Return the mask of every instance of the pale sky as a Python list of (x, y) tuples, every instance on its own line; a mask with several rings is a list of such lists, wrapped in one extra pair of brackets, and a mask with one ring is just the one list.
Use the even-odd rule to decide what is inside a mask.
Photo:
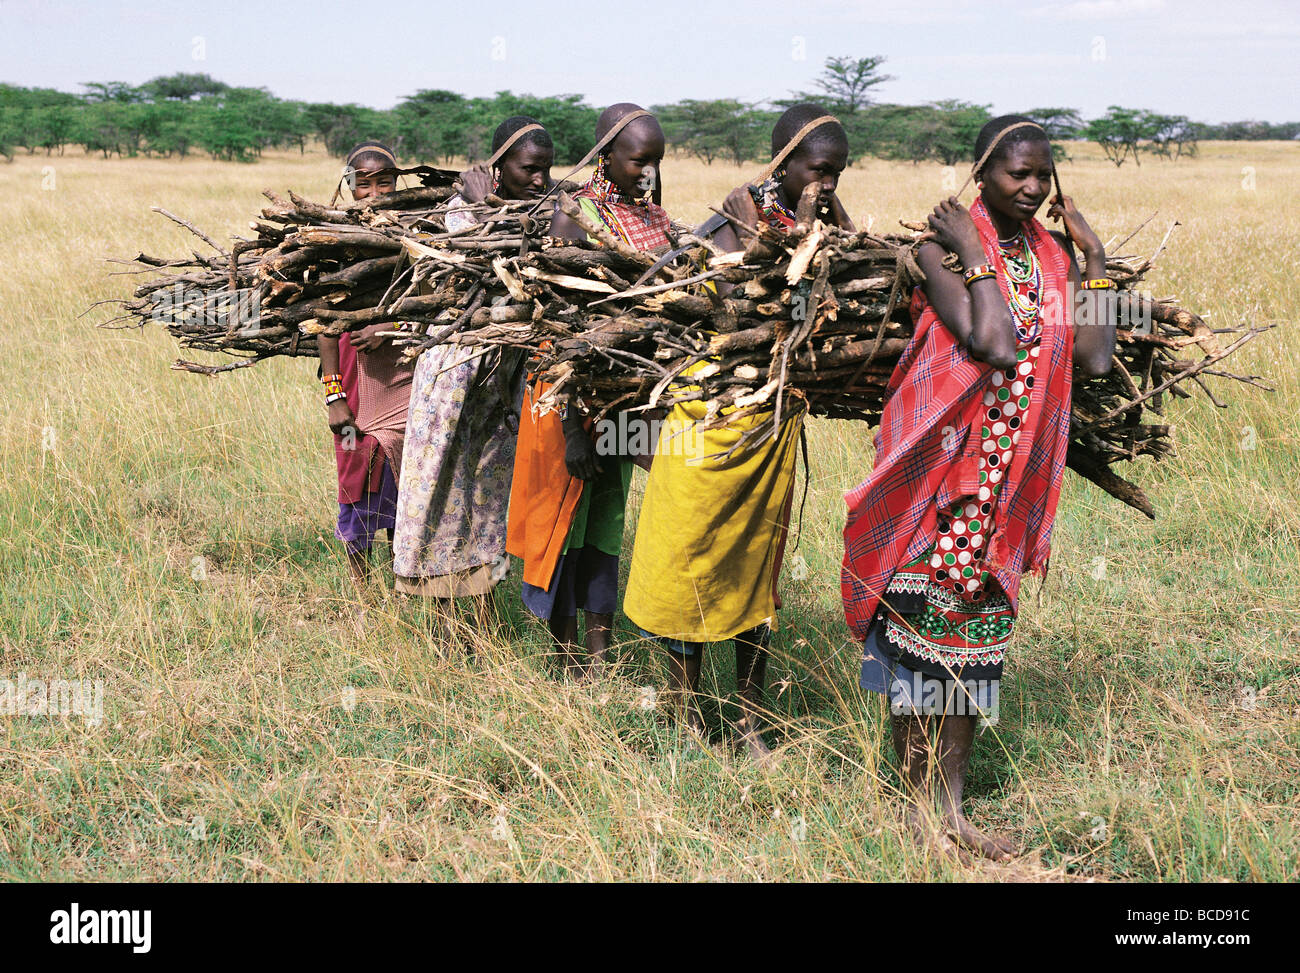
[(232, 85), (265, 87), (281, 98), (360, 103), (383, 109), (422, 88), (443, 88), (479, 96), (505, 89), (536, 94), (580, 93), (598, 107), (619, 100), (651, 105), (690, 98), (733, 97), (752, 102), (781, 97), (810, 85), (828, 55), (887, 55), (885, 71), (898, 79), (877, 88), (877, 100), (911, 103), (950, 98), (992, 105), (996, 113), (1048, 106), (1076, 107), (1088, 118), (1115, 104), (1208, 120), (1300, 120), (1300, 4), (1291, 0), (1043, 0), (986, 4), (956, 0), (730, 0), (642, 0), (636, 3), (491, 0), (475, 2), (226, 0), (219, 2), (140, 0), (0, 0), (0, 82), (80, 91), (81, 82), (117, 80), (135, 84), (165, 73), (204, 72)]

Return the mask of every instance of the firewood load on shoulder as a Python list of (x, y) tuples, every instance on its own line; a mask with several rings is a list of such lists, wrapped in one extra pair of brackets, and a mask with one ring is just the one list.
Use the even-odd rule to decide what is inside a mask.
[[(108, 327), (159, 322), (186, 349), (225, 352), (238, 361), (216, 366), (178, 360), (173, 367), (206, 375), (241, 368), (275, 355), (315, 356), (315, 337), (386, 323), (412, 359), (434, 345), (455, 344), (476, 355), (507, 347), (525, 350), (534, 372), (552, 385), (541, 406), (554, 409), (577, 397), (591, 413), (667, 408), (686, 399), (705, 401), (706, 422), (722, 424), (747, 415), (767, 418), (747, 429), (741, 447), (766, 438), (790, 408), (835, 418), (879, 421), (889, 376), (913, 333), (908, 302), (923, 276), (914, 258), (920, 224), (904, 234), (850, 233), (818, 220), (816, 191), (804, 195), (790, 233), (745, 228), (745, 251), (728, 254), (679, 226), (673, 260), (631, 249), (584, 213), (562, 189), (557, 204), (590, 235), (577, 244), (548, 237), (551, 205), (494, 198), (467, 207), (478, 223), (449, 233), (446, 220), (454, 187), (421, 187), (331, 207), (267, 191), (270, 204), (248, 225), (254, 235), (224, 248), (191, 224), (162, 210), (215, 250), (170, 261), (142, 254), (122, 262), (149, 276)], [(1117, 498), (1154, 517), (1154, 508), (1141, 489), (1114, 473), (1114, 465), (1145, 455), (1158, 459), (1173, 452), (1172, 426), (1164, 420), (1165, 396), (1188, 397), (1196, 387), (1221, 408), (1205, 378), (1231, 379), (1266, 388), (1257, 375), (1235, 375), (1215, 366), (1266, 328), (1212, 328), (1190, 311), (1140, 293), (1154, 256), (1107, 258), (1114, 291), (1094, 291), (1090, 313), (1113, 315), (1119, 327), (1114, 367), (1106, 377), (1075, 382), (1069, 467)]]

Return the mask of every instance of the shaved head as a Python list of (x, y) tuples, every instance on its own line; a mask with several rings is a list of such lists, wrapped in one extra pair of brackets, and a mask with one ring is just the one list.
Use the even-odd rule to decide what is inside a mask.
[[(786, 110), (778, 120), (772, 131), (771, 143), (773, 157), (806, 125), (820, 117), (831, 115), (822, 106), (812, 103), (800, 103)], [(848, 152), (848, 140), (844, 129), (838, 121), (829, 121), (815, 128), (804, 137), (795, 151), (804, 151), (823, 147)]]
[[(635, 103), (619, 103), (607, 107), (600, 115), (596, 126), (595, 137), (598, 142), (627, 115), (644, 109)], [(644, 137), (663, 139), (662, 130), (656, 118), (652, 115), (638, 118), (622, 129), (613, 142), (617, 142), (630, 133), (635, 132)], [(612, 143), (604, 148), (606, 153), (612, 148)]]

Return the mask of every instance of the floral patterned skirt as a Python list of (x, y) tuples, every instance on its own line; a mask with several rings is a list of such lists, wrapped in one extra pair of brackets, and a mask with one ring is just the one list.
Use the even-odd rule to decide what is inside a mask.
[(419, 357), (414, 376), (400, 480), (393, 548), (399, 590), (442, 597), (483, 593), (506, 575), (505, 536), (517, 430), (518, 389), (503, 390), (490, 355), (474, 356), (481, 349), (444, 345), (427, 350)]

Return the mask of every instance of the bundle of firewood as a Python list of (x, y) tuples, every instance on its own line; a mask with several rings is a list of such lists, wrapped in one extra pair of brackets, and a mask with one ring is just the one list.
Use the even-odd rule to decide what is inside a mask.
[[(923, 276), (913, 257), (919, 225), (908, 234), (848, 233), (820, 222), (815, 187), (801, 200), (792, 232), (741, 228), (746, 249), (729, 255), (681, 227), (671, 254), (634, 251), (583, 213), (563, 190), (557, 205), (595, 241), (574, 244), (547, 237), (551, 204), (490, 198), (472, 209), (477, 225), (447, 232), (448, 186), (404, 191), (333, 208), (268, 193), (272, 205), (249, 225), (258, 235), (225, 249), (174, 216), (219, 252), (168, 262), (140, 255), (133, 261), (158, 274), (126, 303), (128, 319), (160, 321), (184, 346), (243, 356), (237, 363), (217, 367), (177, 361), (176, 368), (211, 373), (247, 365), (270, 355), (314, 355), (316, 336), (387, 323), (412, 358), (435, 345), (525, 349), (537, 373), (551, 385), (541, 407), (557, 407), (575, 397), (598, 415), (618, 409), (664, 409), (686, 400), (703, 400), (708, 424), (756, 416), (736, 449), (768, 437), (791, 408), (838, 418), (878, 421), (888, 378), (913, 332), (908, 299)], [(1187, 396), (1193, 383), (1220, 405), (1203, 381), (1210, 375), (1259, 384), (1257, 376), (1236, 376), (1212, 367), (1263, 329), (1211, 329), (1193, 313), (1137, 293), (1155, 255), (1145, 260), (1113, 256), (1107, 271), (1118, 287), (1104, 312), (1120, 320), (1115, 369), (1105, 378), (1076, 383), (1069, 466), (1124, 502), (1155, 516), (1143, 491), (1113, 473), (1112, 464), (1146, 454), (1158, 458), (1172, 452), (1171, 427), (1161, 419), (1164, 394)]]
[(125, 273), (151, 273), (153, 277), (136, 287), (131, 299), (116, 302), (124, 312), (103, 326), (161, 324), (184, 348), (227, 353), (240, 361), (215, 367), (178, 359), (175, 368), (209, 375), (245, 366), (275, 355), (316, 356), (316, 341), (306, 336), (323, 330), (334, 335), (378, 322), (405, 321), (412, 327), (431, 326), (448, 304), (443, 295), (417, 295), (424, 281), (436, 282), (444, 277), (405, 248), (418, 240), (437, 245), (454, 260), (457, 255), (521, 251), (521, 241), (545, 233), (550, 213), (528, 215), (529, 204), (509, 203), (492, 196), (479, 205), (457, 203), (454, 208), (485, 217), (471, 243), (463, 233), (447, 232), (445, 222), (454, 186), (423, 186), (329, 207), (289, 193), (287, 199), (266, 190), (270, 205), (248, 224), (255, 237), (237, 237), (227, 249), (189, 222), (155, 206), (156, 211), (190, 230), (214, 251), (169, 260), (144, 254), (111, 261), (133, 267)]

